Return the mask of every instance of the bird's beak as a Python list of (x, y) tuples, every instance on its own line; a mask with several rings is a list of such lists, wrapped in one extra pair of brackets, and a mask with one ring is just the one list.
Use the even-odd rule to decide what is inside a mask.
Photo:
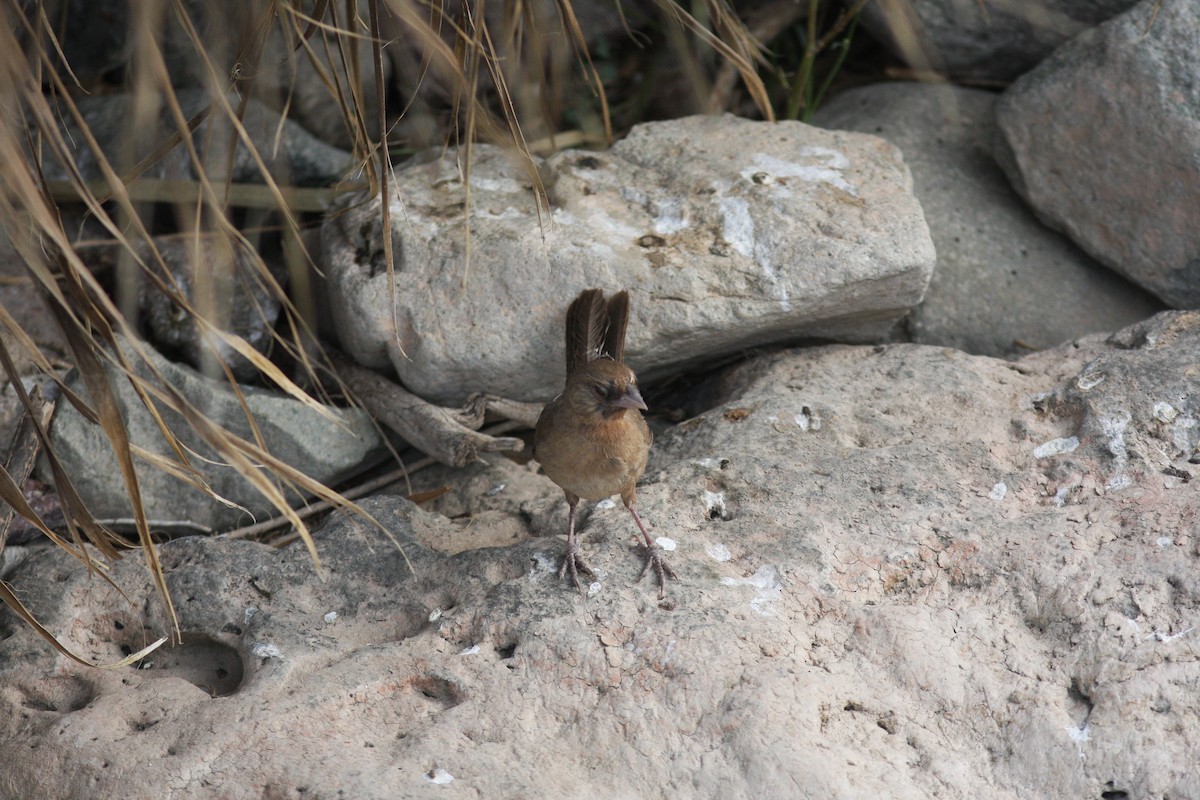
[(647, 410), (647, 406), (636, 386), (631, 384), (626, 389), (623, 395), (615, 401), (614, 405), (622, 408)]

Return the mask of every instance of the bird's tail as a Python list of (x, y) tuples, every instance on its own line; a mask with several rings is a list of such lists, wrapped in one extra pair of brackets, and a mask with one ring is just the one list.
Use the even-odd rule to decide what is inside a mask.
[(568, 376), (587, 362), (602, 357), (609, 357), (618, 362), (623, 361), (630, 306), (628, 292), (623, 290), (615, 294), (606, 301), (602, 289), (589, 289), (581, 292), (568, 308), (566, 326), (566, 364)]

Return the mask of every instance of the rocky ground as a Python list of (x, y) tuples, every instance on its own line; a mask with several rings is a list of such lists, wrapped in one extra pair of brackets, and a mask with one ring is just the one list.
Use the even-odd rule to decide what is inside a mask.
[[(555, 576), (565, 510), (559, 490), (532, 469), (499, 457), (451, 478), (460, 489), (427, 512), (396, 496), (377, 496), (364, 506), (404, 550), (363, 520), (337, 514), (316, 535), (328, 576), (318, 581), (304, 550), (193, 536), (160, 548), (181, 617), (184, 644), (154, 653), (138, 668), (92, 670), (64, 661), (24, 626), (6, 623), (1, 694), (5, 796), (145, 796), (328, 797), (628, 796), (1185, 797), (1200, 793), (1191, 756), (1199, 745), (1196, 671), (1200, 586), (1197, 576), (1195, 365), (1200, 362), (1200, 314), (1166, 314), (1107, 339), (1096, 336), (1011, 362), (922, 345), (793, 349), (756, 359), (720, 376), (711, 409), (661, 434), (638, 497), (654, 534), (671, 540), (678, 579), (660, 604), (649, 582), (638, 583), (634, 531), (622, 508), (600, 503), (585, 519), (582, 538), (600, 577), (584, 594), (563, 586)], [(48, 626), (89, 659), (112, 662), (166, 630), (144, 568), (135, 557), (118, 562), (111, 575), (135, 600), (132, 605), (55, 549), (31, 555), (12, 585)]]
[[(631, 289), (630, 361), (643, 377), (656, 438), (638, 507), (679, 574), (660, 603), (651, 580), (637, 582), (636, 529), (619, 503), (584, 504), (581, 539), (597, 581), (577, 592), (556, 578), (567, 518), (562, 493), (526, 457), (487, 453), (465, 468), (437, 466), (415, 475), (413, 489), (450, 488), (418, 508), (393, 488), (362, 501), (370, 519), (336, 512), (315, 531), (321, 575), (302, 545), (278, 547), (217, 535), (179, 537), (159, 547), (182, 636), (132, 667), (86, 668), (58, 654), (12, 613), (0, 610), (0, 798), (672, 797), (1200, 798), (1194, 755), (1200, 751), (1200, 501), (1192, 484), (1200, 464), (1200, 311), (1200, 253), (1193, 108), (1200, 13), (1186, 4), (1112, 2), (1105, 16), (1061, 0), (1048, 29), (998, 13), (983, 37), (969, 20), (945, 30), (943, 2), (913, 3), (921, 28), (966, 75), (1011, 80), (995, 51), (997, 37), (1024, 44), (1020, 77), (1002, 95), (948, 85), (876, 84), (833, 97), (811, 126), (701, 117), (640, 126), (611, 151), (570, 151), (537, 163), (547, 205), (536, 207), (527, 169), (483, 146), (465, 185), (452, 154), (423, 159), (398, 174), (387, 232), (378, 206), (347, 199), (328, 216), (318, 252), (342, 346), (362, 363), (401, 379), (418, 402), (457, 403), (478, 390), (537, 403), (560, 387), (562, 309), (585, 286)], [(111, 664), (172, 631), (143, 560), (135, 552), (91, 576), (61, 550), (24, 537), (4, 548), (0, 574), (50, 632), (88, 661)], [(259, 429), (246, 427), (242, 403), (221, 383), (155, 356), (149, 362), (196, 405), (310, 475), (334, 482), (385, 456), (384, 439), (361, 410), (325, 414), (262, 388), (246, 392)], [(145, 501), (156, 519), (225, 531), (269, 507), (196, 440), (184, 439), (230, 506), (145, 468)], [(50, 437), (87, 501), (107, 516), (125, 516), (128, 503), (103, 439), (72, 405), (60, 402)], [(46, 349), (61, 348), (27, 285), (0, 280), (3, 303)], [(127, 381), (115, 381), (138, 446), (171, 456)], [(280, 158), (317, 153), (314, 177), (342, 162), (336, 144), (302, 138)], [(459, 232), (468, 213), (475, 239), (469, 269)], [(385, 236), (398, 259), (394, 277), (379, 269)], [(6, 390), (0, 422), (10, 427), (14, 402)]]

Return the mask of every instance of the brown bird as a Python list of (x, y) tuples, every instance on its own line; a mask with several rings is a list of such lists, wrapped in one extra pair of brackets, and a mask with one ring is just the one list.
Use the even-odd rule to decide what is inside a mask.
[(647, 407), (637, 387), (636, 376), (623, 361), (629, 310), (629, 294), (623, 290), (606, 301), (600, 289), (583, 290), (566, 311), (566, 356), (567, 376), (564, 391), (544, 407), (535, 428), (533, 453), (547, 476), (563, 489), (569, 506), (567, 547), (558, 578), (568, 575), (579, 588), (578, 573), (595, 574), (581, 557), (575, 531), (575, 516), (579, 499), (600, 500), (619, 493), (644, 538), (645, 562), (639, 580), (652, 563), (659, 581), (659, 599), (665, 596), (666, 576), (677, 577), (649, 536), (635, 509), (636, 483), (645, 469), (653, 436), (640, 412)]

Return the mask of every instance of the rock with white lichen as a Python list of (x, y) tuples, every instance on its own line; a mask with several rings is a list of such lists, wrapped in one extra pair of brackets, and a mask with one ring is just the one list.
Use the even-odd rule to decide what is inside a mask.
[(393, 367), (407, 388), (426, 399), (455, 403), (474, 390), (527, 400), (547, 400), (561, 388), (562, 311), (580, 287), (629, 288), (633, 304), (627, 358), (643, 380), (759, 345), (816, 337), (854, 342), (877, 341), (924, 296), (936, 255), (901, 152), (883, 140), (863, 134), (821, 130), (794, 121), (775, 124), (725, 116), (690, 118), (640, 125), (608, 152), (565, 151), (535, 164), (550, 207), (538, 209), (531, 190), (534, 166), (499, 148), (475, 146), (468, 177), (454, 152), (397, 172), (389, 211), (394, 273), (388, 274), (380, 199), (347, 198), (327, 216), (321, 241), (333, 313), (342, 345), (362, 364)]

